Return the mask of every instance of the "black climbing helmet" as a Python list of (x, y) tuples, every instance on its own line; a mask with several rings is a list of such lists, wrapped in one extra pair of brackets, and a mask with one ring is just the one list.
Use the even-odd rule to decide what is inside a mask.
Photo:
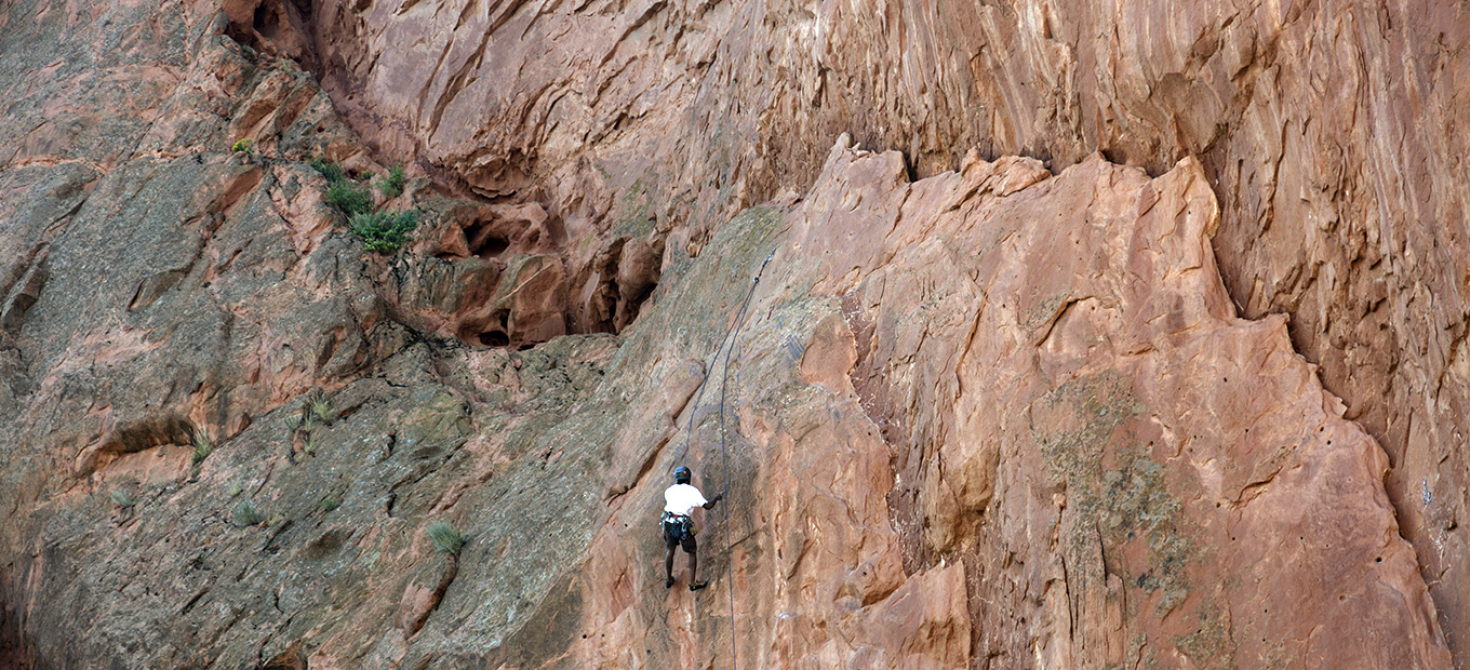
[(674, 472), (674, 477), (677, 484), (687, 484), (691, 481), (692, 473), (686, 466), (678, 466)]

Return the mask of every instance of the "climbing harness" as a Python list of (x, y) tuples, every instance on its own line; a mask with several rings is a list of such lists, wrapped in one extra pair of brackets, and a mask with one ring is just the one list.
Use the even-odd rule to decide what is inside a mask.
[(676, 514), (666, 511), (661, 518), (661, 523), (665, 536), (671, 538), (675, 541), (683, 541), (685, 537), (693, 535), (693, 523), (690, 517)]
[[(775, 253), (774, 248), (764, 260), (754, 277), (741, 306), (735, 318), (705, 369), (709, 372), (720, 358), (722, 349), (725, 362), (722, 374), (719, 414), (719, 428), (723, 475), (722, 495), (729, 491), (728, 446), (725, 427), (726, 403), (730, 362), (730, 354), (738, 340), (753, 294), (759, 283), (760, 279)], [(693, 428), (693, 424), (708, 380), (707, 376), (700, 386), (691, 410), (681, 451), (676, 463), (682, 463), (686, 455)], [(735, 613), (733, 586), (733, 577), (727, 580), (730, 613), (732, 669), (739, 670), (736, 647)], [(729, 502), (724, 508), (727, 561), (730, 557), (731, 535), (729, 519)]]

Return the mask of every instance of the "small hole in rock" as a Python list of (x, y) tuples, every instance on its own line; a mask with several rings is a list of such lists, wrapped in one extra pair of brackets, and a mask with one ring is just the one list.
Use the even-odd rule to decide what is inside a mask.
[(478, 245), (472, 250), (472, 254), (478, 257), (482, 258), (498, 256), (509, 248), (509, 241), (496, 237), (490, 237), (482, 244)]
[(510, 245), (509, 239), (497, 233), (491, 226), (491, 221), (478, 221), (463, 228), (468, 249), (471, 255), (482, 258), (496, 257), (506, 251)]
[(256, 8), (253, 18), (253, 27), (265, 40), (271, 40), (277, 37), (279, 30), (280, 18), (277, 14), (275, 8), (263, 3)]

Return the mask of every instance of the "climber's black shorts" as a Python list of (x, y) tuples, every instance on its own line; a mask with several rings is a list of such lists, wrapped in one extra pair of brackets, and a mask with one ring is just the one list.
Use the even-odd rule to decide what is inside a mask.
[(697, 551), (697, 544), (691, 519), (670, 514), (665, 517), (661, 525), (666, 548), (671, 549), (676, 546), (681, 546), (686, 553), (693, 554)]

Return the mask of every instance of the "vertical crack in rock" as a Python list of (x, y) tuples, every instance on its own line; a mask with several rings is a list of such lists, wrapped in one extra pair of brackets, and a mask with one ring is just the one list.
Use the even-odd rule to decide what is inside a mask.
[(9, 670), (31, 670), (37, 667), (34, 648), (29, 643), (24, 625), (24, 618), (19, 610), (11, 605), (11, 591), (5, 585), (12, 583), (8, 575), (10, 571), (3, 567), (0, 568), (0, 593), (0, 667)]

